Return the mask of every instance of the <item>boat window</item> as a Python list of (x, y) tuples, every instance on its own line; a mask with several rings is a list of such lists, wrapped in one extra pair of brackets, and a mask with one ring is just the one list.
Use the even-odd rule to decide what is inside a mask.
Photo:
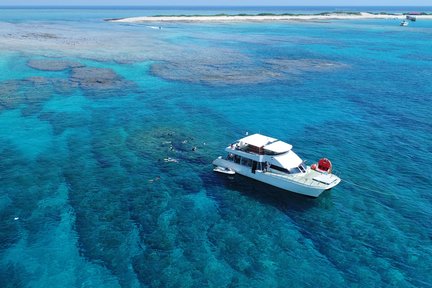
[(257, 165), (257, 170), (261, 170), (262, 172), (264, 165), (264, 163), (262, 162), (258, 162)]
[(230, 153), (229, 152), (226, 158), (226, 159), (230, 161), (234, 161), (234, 154)]
[(240, 159), (241, 157), (237, 155), (234, 155), (234, 162), (238, 164), (240, 163)]
[(298, 167), (301, 172), (305, 173), (306, 172), (306, 168), (302, 165), (304, 164), (300, 164)]
[(302, 171), (297, 167), (293, 168), (290, 169), (290, 173), (296, 174), (294, 173), (299, 173)]
[(252, 160), (247, 158), (242, 157), (241, 161), (241, 165), (247, 166), (251, 167), (252, 165)]
[(286, 169), (275, 165), (270, 165), (270, 168), (276, 170), (286, 173), (290, 173), (291, 172)]
[(264, 150), (262, 146), (260, 147), (252, 145), (249, 144), (246, 148), (245, 151), (252, 153), (259, 154), (264, 154)]

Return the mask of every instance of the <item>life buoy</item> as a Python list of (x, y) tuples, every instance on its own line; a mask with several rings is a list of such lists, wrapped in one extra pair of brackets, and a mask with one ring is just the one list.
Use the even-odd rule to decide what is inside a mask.
[(332, 164), (330, 160), (326, 158), (323, 158), (318, 161), (318, 169), (326, 172), (331, 173), (332, 168)]

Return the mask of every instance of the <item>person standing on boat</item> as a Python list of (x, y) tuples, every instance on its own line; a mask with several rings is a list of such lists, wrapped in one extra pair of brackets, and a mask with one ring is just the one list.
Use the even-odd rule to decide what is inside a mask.
[(266, 161), (264, 164), (264, 172), (267, 172), (270, 167), (270, 163)]

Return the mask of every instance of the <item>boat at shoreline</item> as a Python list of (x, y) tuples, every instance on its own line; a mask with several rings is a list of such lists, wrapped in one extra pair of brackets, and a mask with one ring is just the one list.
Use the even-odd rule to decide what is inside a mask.
[(224, 149), (227, 153), (226, 157), (220, 156), (212, 162), (217, 167), (214, 169), (223, 170), (228, 169), (236, 173), (279, 188), (288, 191), (316, 198), (324, 191), (331, 189), (340, 183), (341, 179), (332, 173), (332, 164), (328, 159), (324, 158), (317, 163), (311, 166), (307, 166), (303, 160), (292, 150), (292, 145), (277, 139), (258, 134), (253, 134), (240, 139)]

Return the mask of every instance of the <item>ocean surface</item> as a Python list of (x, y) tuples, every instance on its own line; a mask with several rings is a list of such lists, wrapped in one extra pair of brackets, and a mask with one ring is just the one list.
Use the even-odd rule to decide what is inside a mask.
[[(1, 8), (0, 16), (0, 287), (432, 287), (432, 201), (430, 167), (432, 160), (432, 21), (421, 20), (400, 28), (398, 20), (287, 21), (263, 23), (186, 23), (124, 24), (105, 22), (106, 18), (162, 14), (196, 14), (312, 11), (347, 10), (340, 7), (194, 8), (86, 8), (62, 9)], [(246, 132), (266, 134), (292, 143), (295, 151), (310, 164), (325, 156), (331, 160), (342, 183), (316, 200), (286, 192), (237, 176), (232, 179), (213, 173), (211, 163), (229, 143), (244, 136)], [(350, 8), (359, 11), (432, 11), (430, 7)]]

